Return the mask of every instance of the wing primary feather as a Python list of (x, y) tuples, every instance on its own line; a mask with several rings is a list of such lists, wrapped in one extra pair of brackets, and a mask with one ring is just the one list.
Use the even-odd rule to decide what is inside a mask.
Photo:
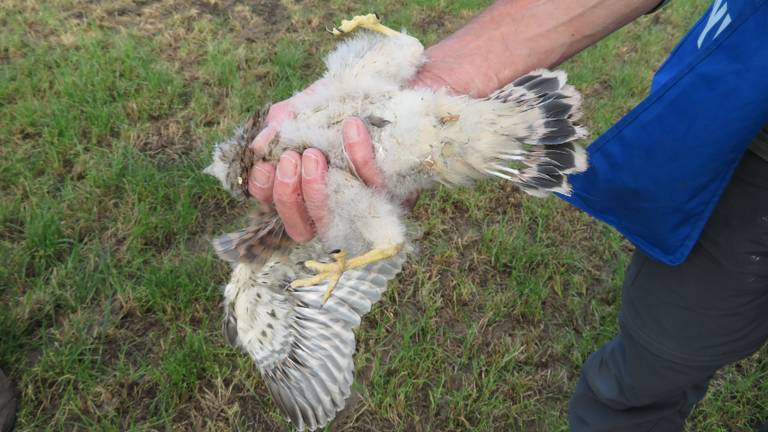
[[(293, 289), (285, 282), (303, 275), (303, 267), (295, 264), (304, 259), (288, 259), (281, 255), (272, 257), (263, 266), (237, 264), (230, 285), (242, 280), (254, 285), (244, 294), (242, 286), (237, 296), (230, 293), (231, 313), (230, 326), (235, 325), (239, 333), (255, 336), (236, 339), (257, 361), (267, 387), (278, 405), (296, 428), (314, 430), (329, 423), (344, 406), (351, 393), (354, 368), (355, 337), (353, 331), (360, 323), (360, 319), (382, 295), (388, 282), (398, 274), (405, 259), (404, 253), (388, 261), (345, 272), (329, 302), (322, 306), (321, 301), (326, 284)], [(318, 243), (306, 245), (294, 244), (290, 256), (316, 256), (323, 251)], [(258, 301), (248, 308), (243, 308), (246, 301)], [(249, 276), (239, 272), (249, 269), (254, 273)], [(262, 328), (267, 328), (270, 332), (261, 334)], [(234, 274), (240, 275), (240, 279), (235, 280)]]

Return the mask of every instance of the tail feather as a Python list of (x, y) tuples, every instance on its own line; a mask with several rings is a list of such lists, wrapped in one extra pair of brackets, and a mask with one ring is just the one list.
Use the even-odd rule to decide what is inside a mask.
[(535, 122), (531, 125), (532, 133), (523, 139), (526, 144), (537, 145), (554, 145), (566, 143), (574, 140), (582, 134), (577, 126), (572, 123), (571, 119), (565, 118), (549, 118)]
[(574, 87), (566, 84), (566, 74), (562, 71), (550, 71), (541, 69), (524, 76), (489, 97), (493, 111), (502, 121), (498, 121), (498, 133), (507, 137), (507, 141), (499, 141), (493, 146), (478, 144), (474, 147), (491, 152), (487, 156), (484, 172), (516, 183), (527, 193), (537, 196), (545, 196), (552, 192), (569, 195), (572, 191), (567, 176), (585, 171), (588, 165), (585, 149), (574, 142), (588, 135), (586, 129), (577, 123), (581, 115), (581, 97)]
[(431, 161), (439, 180), (447, 184), (459, 184), (489, 175), (511, 181), (531, 195), (545, 196), (552, 192), (568, 194), (572, 191), (567, 176), (587, 170), (587, 156), (583, 148), (573, 142), (587, 136), (587, 130), (579, 125), (581, 96), (573, 86), (567, 85), (565, 72), (540, 69), (527, 74), (483, 100), (451, 99), (445, 103), (448, 113), (461, 113), (453, 116), (457, 121), (446, 124), (442, 131), (440, 152), (435, 154)]
[(587, 169), (586, 153), (583, 148), (571, 142), (555, 145), (539, 146), (536, 156), (536, 160), (546, 165), (551, 165), (557, 168), (565, 174), (578, 173)]
[(564, 87), (566, 80), (566, 74), (562, 71), (553, 71), (553, 72), (541, 69), (541, 70), (534, 71), (514, 81), (512, 85), (516, 87), (522, 87), (526, 90), (536, 95), (555, 92)]
[(547, 96), (547, 99), (539, 106), (544, 110), (544, 114), (547, 119), (567, 119), (573, 112), (576, 107), (573, 103), (562, 100), (567, 97), (559, 93), (554, 95)]

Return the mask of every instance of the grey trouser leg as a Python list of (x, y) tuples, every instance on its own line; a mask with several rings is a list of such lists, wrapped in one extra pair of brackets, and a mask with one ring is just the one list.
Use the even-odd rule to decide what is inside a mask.
[(581, 377), (570, 405), (569, 419), (573, 431), (678, 432), (695, 404), (704, 396), (709, 380), (716, 370), (727, 364), (748, 356), (760, 348), (768, 337), (768, 162), (748, 152), (711, 217), (697, 245), (684, 264), (673, 267), (664, 265), (638, 252), (633, 258), (624, 283), (621, 317), (621, 334), (590, 356), (583, 368)]
[(0, 432), (8, 432), (12, 430), (14, 425), (16, 410), (16, 400), (14, 387), (11, 381), (4, 374), (0, 369)]
[(689, 366), (670, 361), (654, 354), (646, 349), (629, 334), (622, 334), (591, 355), (583, 367), (582, 374), (570, 403), (569, 419), (572, 431), (583, 432), (623, 431), (630, 432), (649, 431), (660, 432), (681, 431), (684, 421), (694, 406), (705, 394), (710, 377), (717, 370), (718, 366)]

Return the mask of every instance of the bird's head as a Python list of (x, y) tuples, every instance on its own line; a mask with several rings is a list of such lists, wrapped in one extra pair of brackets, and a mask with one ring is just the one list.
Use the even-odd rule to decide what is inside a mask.
[(213, 150), (212, 163), (202, 171), (217, 178), (225, 189), (237, 199), (244, 199), (250, 196), (247, 189), (247, 175), (253, 164), (255, 156), (249, 145), (258, 133), (262, 130), (269, 105), (256, 112), (243, 126), (236, 129), (233, 135), (229, 138), (216, 144)]
[(248, 197), (247, 186), (247, 179), (246, 175), (251, 165), (250, 161), (251, 157), (246, 138), (244, 128), (238, 128), (232, 137), (215, 145), (213, 152), (212, 163), (205, 168), (203, 172), (217, 178), (220, 182), (223, 188), (237, 199), (244, 199)]

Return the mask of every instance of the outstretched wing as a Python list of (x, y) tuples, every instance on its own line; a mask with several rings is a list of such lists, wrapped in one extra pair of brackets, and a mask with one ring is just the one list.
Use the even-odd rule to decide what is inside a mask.
[(230, 283), (225, 290), (225, 308), (229, 317), (225, 325), (238, 344), (254, 358), (273, 397), (298, 430), (314, 430), (329, 423), (345, 405), (353, 381), (355, 341), (353, 330), (360, 324), (362, 318), (381, 297), (389, 282), (401, 271), (405, 258), (405, 252), (390, 259), (345, 272), (327, 303), (321, 304), (326, 284), (293, 289), (289, 286), (292, 280), (308, 276), (301, 263), (305, 260), (324, 254), (319, 241), (305, 245), (297, 245), (289, 256), (275, 256), (260, 268), (243, 263), (236, 266)]

